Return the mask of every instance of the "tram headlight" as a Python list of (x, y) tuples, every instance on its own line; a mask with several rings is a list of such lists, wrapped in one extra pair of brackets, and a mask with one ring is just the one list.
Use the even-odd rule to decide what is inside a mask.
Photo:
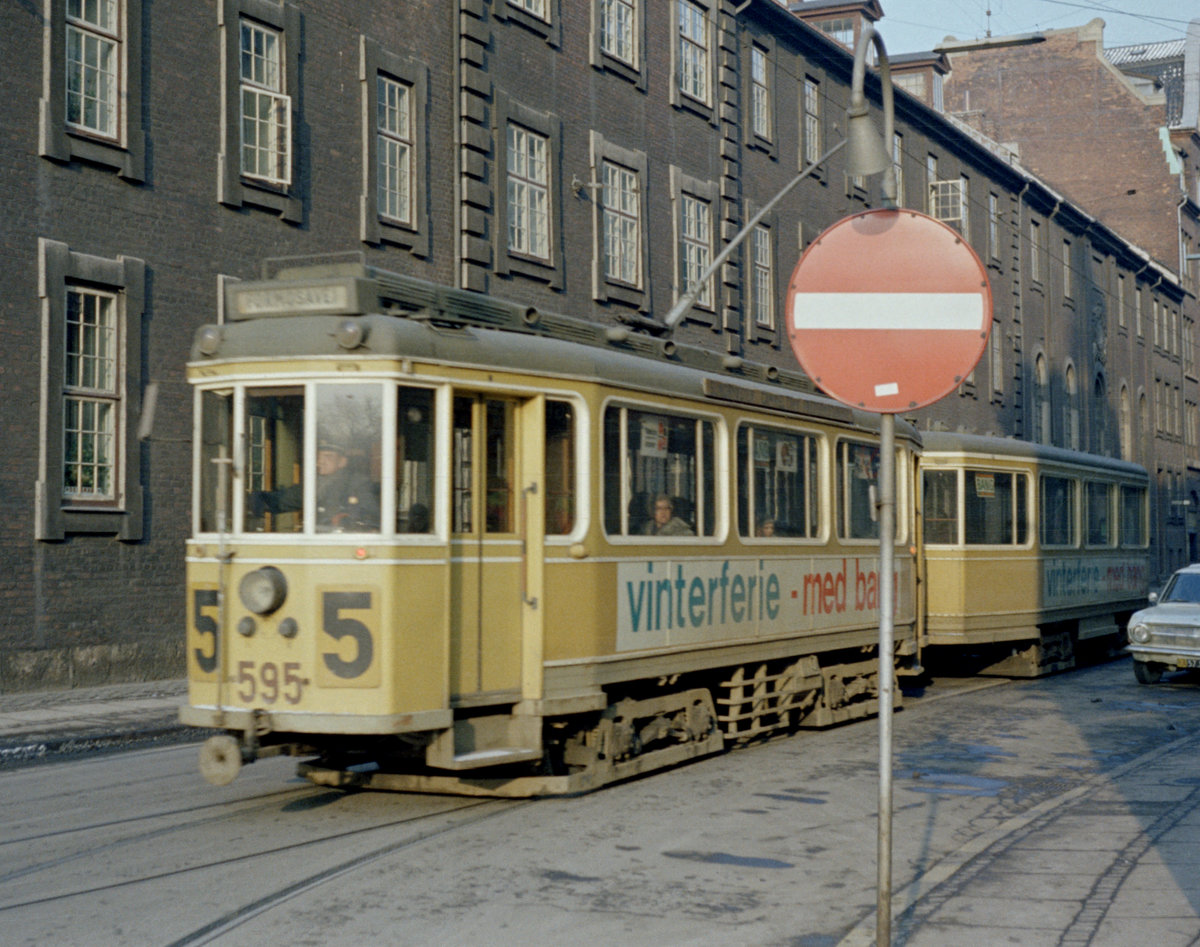
[(1149, 626), (1142, 624), (1138, 624), (1131, 627), (1129, 632), (1131, 640), (1140, 644), (1145, 644), (1151, 639), (1151, 632)]
[(239, 597), (243, 605), (254, 614), (267, 615), (278, 609), (284, 602), (287, 592), (287, 582), (282, 572), (273, 566), (266, 566), (245, 575), (239, 584)]

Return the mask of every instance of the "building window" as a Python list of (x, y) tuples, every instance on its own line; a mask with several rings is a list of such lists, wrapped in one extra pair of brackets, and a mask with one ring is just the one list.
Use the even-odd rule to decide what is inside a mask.
[(62, 161), (81, 159), (116, 170), (131, 182), (144, 180), (145, 137), (140, 125), (142, 110), (142, 0), (49, 0), (45, 4), (46, 53), (47, 58), (42, 95), (39, 152), (46, 157)]
[(110, 138), (116, 138), (118, 123), (118, 79), (120, 63), (119, 31), (116, 0), (67, 0), (66, 50), (66, 120), (70, 125)]
[(989, 342), (991, 358), (991, 372), (993, 400), (998, 402), (1002, 400), (1004, 389), (1004, 377), (1005, 373), (1004, 358), (1004, 334), (998, 321), (993, 321)]
[(508, 166), (507, 189), (508, 213), (508, 243), (510, 251), (548, 260), (550, 255), (549, 245), (549, 207), (547, 142), (546, 138), (510, 122), (508, 126)]
[(1116, 298), (1117, 320), (1119, 328), (1126, 328), (1126, 283), (1124, 274), (1118, 274), (1117, 279)]
[(1037, 283), (1042, 282), (1041, 263), (1041, 231), (1040, 222), (1031, 219), (1029, 226), (1030, 258), (1030, 277), (1032, 282)]
[(1071, 258), (1072, 250), (1072, 243), (1068, 240), (1064, 240), (1062, 249), (1063, 255), (1062, 263), (1063, 283), (1063, 295), (1065, 299), (1069, 299), (1073, 298), (1072, 270)]
[(685, 95), (706, 105), (710, 104), (710, 57), (708, 21), (705, 10), (689, 0), (678, 0), (678, 14), (679, 88)]
[(911, 73), (893, 74), (892, 78), (895, 87), (902, 89), (922, 101), (927, 101), (927, 85), (925, 72), (912, 72)]
[(1143, 295), (1140, 287), (1135, 286), (1134, 295), (1134, 308), (1135, 332), (1138, 338), (1143, 337)]
[(641, 236), (641, 208), (637, 174), (634, 170), (606, 161), (603, 165), (603, 181), (602, 196), (603, 218), (604, 270), (605, 278), (634, 286), (641, 286), (640, 254)]
[(926, 194), (925, 211), (931, 216), (936, 216), (934, 212), (934, 203), (935, 185), (938, 180), (938, 157), (932, 154), (927, 154), (925, 164), (925, 190)]
[(65, 363), (63, 376), (64, 432), (63, 458), (64, 474), (63, 496), (68, 499), (113, 500), (114, 494), (116, 457), (114, 448), (115, 421), (122, 403), (117, 383), (117, 329), (115, 297), (111, 294), (69, 286), (66, 292), (66, 320)]
[(834, 41), (851, 50), (855, 49), (855, 19), (848, 17), (840, 17), (826, 20), (818, 21), (814, 24), (816, 28), (830, 37)]
[(125, 540), (138, 540), (142, 533), (142, 492), (138, 479), (141, 467), (141, 441), (131, 435), (141, 405), (142, 327), (145, 269), (143, 261), (122, 257), (112, 260), (75, 253), (62, 243), (41, 240), (43, 344), (42, 421), (36, 508), (36, 536), (44, 540), (60, 540), (70, 533), (112, 533)]
[(420, 120), (426, 109), (428, 78), (427, 67), (412, 60), (381, 50), (375, 42), (361, 37), (359, 75), (362, 95), (363, 143), (360, 239), (369, 244), (389, 243), (404, 247), (419, 257), (430, 253), (430, 229), (426, 197), (428, 169), (426, 153), (426, 131)]
[(549, 20), (546, 4), (546, 0), (508, 0), (510, 5), (527, 12), (543, 20)]
[(383, 76), (377, 76), (378, 192), (379, 212), (384, 216), (406, 224), (411, 223), (413, 156), (411, 90), (408, 86)]
[(815, 164), (822, 154), (822, 142), (820, 86), (814, 79), (806, 77), (803, 83), (802, 101), (803, 115), (803, 152), (805, 165)]
[(1080, 433), (1079, 429), (1080, 415), (1078, 403), (1078, 393), (1074, 366), (1069, 364), (1066, 368), (1064, 378), (1066, 401), (1064, 408), (1064, 438), (1065, 446), (1074, 450), (1080, 450)]
[(636, 39), (638, 32), (636, 26), (637, 0), (599, 0), (600, 38), (600, 47), (607, 54), (636, 67), (638, 62)]
[(590, 179), (595, 199), (592, 203), (593, 241), (592, 274), (593, 298), (600, 303), (614, 302), (633, 307), (643, 313), (651, 312), (651, 281), (649, 277), (649, 251), (644, 218), (647, 202), (648, 157), (644, 152), (623, 148), (607, 140), (594, 130), (590, 133), (591, 155)]
[(1132, 415), (1132, 408), (1129, 391), (1127, 385), (1122, 385), (1119, 397), (1119, 421), (1120, 455), (1123, 460), (1133, 460)]
[[(684, 294), (699, 285), (702, 276), (709, 265), (711, 257), (711, 208), (707, 202), (685, 193), (681, 197), (679, 219), (680, 284)], [(706, 308), (713, 308), (711, 277), (700, 286), (697, 304)]]
[(299, 86), (299, 58), (300, 14), (291, 4), (280, 4), (264, 0), (221, 0), (218, 9), (224, 47), (223, 105), (225, 113), (223, 150), (220, 156), (219, 201), (235, 208), (248, 204), (274, 211), (290, 222), (299, 222), (303, 215), (302, 203), (292, 185), (298, 179), (293, 91)]
[(775, 326), (773, 273), (772, 263), (773, 259), (772, 236), (769, 227), (757, 225), (751, 235), (751, 308), (755, 325), (764, 329), (773, 330)]
[(491, 6), (493, 16), (497, 21), (513, 23), (543, 38), (550, 46), (561, 46), (561, 18), (559, 7), (561, 0), (488, 0)]
[(243, 19), (240, 26), (241, 125), (241, 167), (243, 175), (286, 186), (291, 180), (290, 118), (291, 114), (291, 99), (283, 92), (281, 62), (281, 38), (279, 33)]
[(767, 51), (756, 45), (751, 45), (751, 123), (754, 134), (765, 139), (772, 138), (770, 99), (770, 87), (768, 81), (768, 64)]
[(503, 89), (495, 89), (494, 96), (496, 166), (504, 170), (505, 182), (498, 190), (496, 213), (500, 226), (496, 227), (493, 242), (495, 273), (504, 276), (515, 274), (546, 282), (554, 289), (563, 287), (562, 253), (556, 232), (555, 209), (559, 202), (555, 196), (559, 178), (556, 167), (561, 148), (561, 121), (555, 114), (538, 111), (512, 99)]
[(896, 197), (898, 206), (905, 206), (905, 188), (903, 166), (903, 136), (894, 132), (892, 146), (892, 162), (895, 180)]
[(988, 212), (988, 226), (987, 249), (989, 259), (995, 260), (999, 259), (1000, 251), (999, 222), (999, 199), (995, 193), (989, 193), (987, 202)]
[(966, 177), (955, 180), (932, 181), (929, 198), (930, 216), (947, 223), (966, 235), (968, 219), (967, 221)]

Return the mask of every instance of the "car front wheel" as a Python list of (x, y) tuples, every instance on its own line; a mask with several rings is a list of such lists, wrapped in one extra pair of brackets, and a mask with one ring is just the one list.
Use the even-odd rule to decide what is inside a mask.
[(1151, 685), (1157, 683), (1161, 678), (1163, 671), (1163, 666), (1157, 663), (1140, 661), (1134, 661), (1134, 672), (1137, 680), (1140, 684)]

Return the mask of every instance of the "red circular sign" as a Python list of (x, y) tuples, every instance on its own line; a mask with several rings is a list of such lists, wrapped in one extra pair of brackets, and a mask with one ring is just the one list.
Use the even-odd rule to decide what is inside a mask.
[(803, 253), (792, 274), (786, 300), (788, 336), (798, 361), (819, 388), (841, 402), (879, 413), (894, 414), (926, 406), (952, 392), (975, 366), (985, 349), (992, 322), (992, 295), (984, 265), (958, 232), (943, 222), (912, 210), (871, 210), (840, 220), (821, 234)]

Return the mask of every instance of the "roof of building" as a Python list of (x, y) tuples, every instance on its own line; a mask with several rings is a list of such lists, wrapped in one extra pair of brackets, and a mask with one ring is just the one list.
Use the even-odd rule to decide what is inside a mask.
[(1184, 56), (1185, 40), (1181, 39), (1152, 43), (1145, 43), (1106, 48), (1104, 52), (1105, 57), (1114, 65), (1121, 67), (1144, 63), (1152, 63), (1165, 60), (1180, 59)]

